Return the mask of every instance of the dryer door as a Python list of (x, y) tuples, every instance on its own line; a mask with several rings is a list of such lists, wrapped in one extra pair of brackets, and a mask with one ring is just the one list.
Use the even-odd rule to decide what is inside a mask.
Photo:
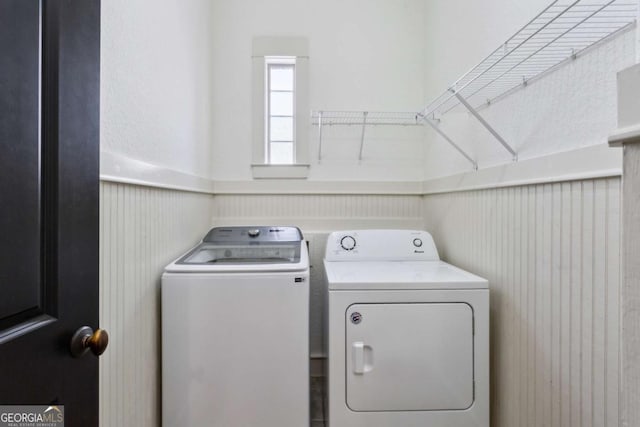
[(352, 411), (390, 411), (463, 410), (469, 408), (474, 401), (473, 348), (473, 311), (470, 305), (463, 303), (390, 303), (386, 304), (353, 304), (346, 311), (346, 365), (347, 405)]

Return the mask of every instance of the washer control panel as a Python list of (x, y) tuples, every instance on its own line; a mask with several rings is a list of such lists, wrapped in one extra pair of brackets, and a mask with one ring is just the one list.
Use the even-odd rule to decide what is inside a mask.
[(286, 226), (232, 226), (230, 227), (216, 227), (211, 229), (203, 239), (203, 242), (219, 244), (243, 244), (248, 243), (255, 244), (264, 243), (269, 244), (275, 242), (298, 242), (303, 240), (302, 232), (296, 227)]
[(337, 231), (330, 234), (327, 243), (325, 259), (329, 261), (346, 260), (400, 260), (433, 261), (440, 260), (432, 237), (428, 232), (419, 230), (349, 230), (347, 231)]

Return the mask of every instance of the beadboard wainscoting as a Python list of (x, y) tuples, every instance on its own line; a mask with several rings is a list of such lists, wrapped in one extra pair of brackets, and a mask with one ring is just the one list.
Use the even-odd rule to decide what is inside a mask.
[(385, 228), (420, 229), (423, 225), (421, 199), (420, 195), (330, 194), (227, 194), (214, 196), (213, 225), (240, 225), (263, 224), (292, 225), (300, 227), (309, 244), (310, 268), (310, 345), (312, 358), (324, 357), (326, 353), (324, 346), (324, 303), (326, 290), (324, 277), (323, 262), (326, 240), (329, 232), (344, 229)]
[(226, 225), (233, 224), (256, 224), (271, 223), (281, 225), (296, 225), (305, 231), (330, 231), (347, 228), (410, 228), (422, 226), (420, 195), (334, 194), (220, 194), (215, 197), (213, 217), (216, 224)]
[(588, 427), (619, 426), (620, 293), (621, 269), (621, 178), (600, 179), (428, 195), (424, 197), (425, 226), (433, 235), (443, 259), (487, 278), (491, 288), (492, 427), (530, 426)]
[(160, 369), (160, 276), (166, 264), (200, 240), (211, 224), (212, 195), (114, 183), (102, 181), (100, 188), (100, 326), (109, 332), (111, 340), (108, 349), (100, 359), (100, 425), (108, 427), (156, 427), (160, 425), (160, 400), (161, 392)]

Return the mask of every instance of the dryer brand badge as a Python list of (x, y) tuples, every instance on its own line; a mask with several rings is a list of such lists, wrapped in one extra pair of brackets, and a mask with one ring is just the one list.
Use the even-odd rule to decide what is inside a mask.
[(361, 313), (357, 312), (353, 312), (350, 317), (353, 324), (357, 324), (361, 323), (362, 319), (362, 317)]

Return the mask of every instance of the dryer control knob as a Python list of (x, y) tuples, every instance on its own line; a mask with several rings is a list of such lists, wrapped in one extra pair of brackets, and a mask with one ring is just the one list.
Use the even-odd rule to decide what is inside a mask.
[(259, 236), (260, 232), (260, 229), (252, 229), (248, 230), (248, 235), (251, 237), (255, 237)]
[(356, 241), (354, 237), (348, 235), (341, 238), (340, 244), (343, 249), (349, 251), (353, 250), (356, 246)]
[(419, 238), (415, 238), (413, 241), (413, 245), (416, 247), (421, 247), (423, 243), (421, 239)]

